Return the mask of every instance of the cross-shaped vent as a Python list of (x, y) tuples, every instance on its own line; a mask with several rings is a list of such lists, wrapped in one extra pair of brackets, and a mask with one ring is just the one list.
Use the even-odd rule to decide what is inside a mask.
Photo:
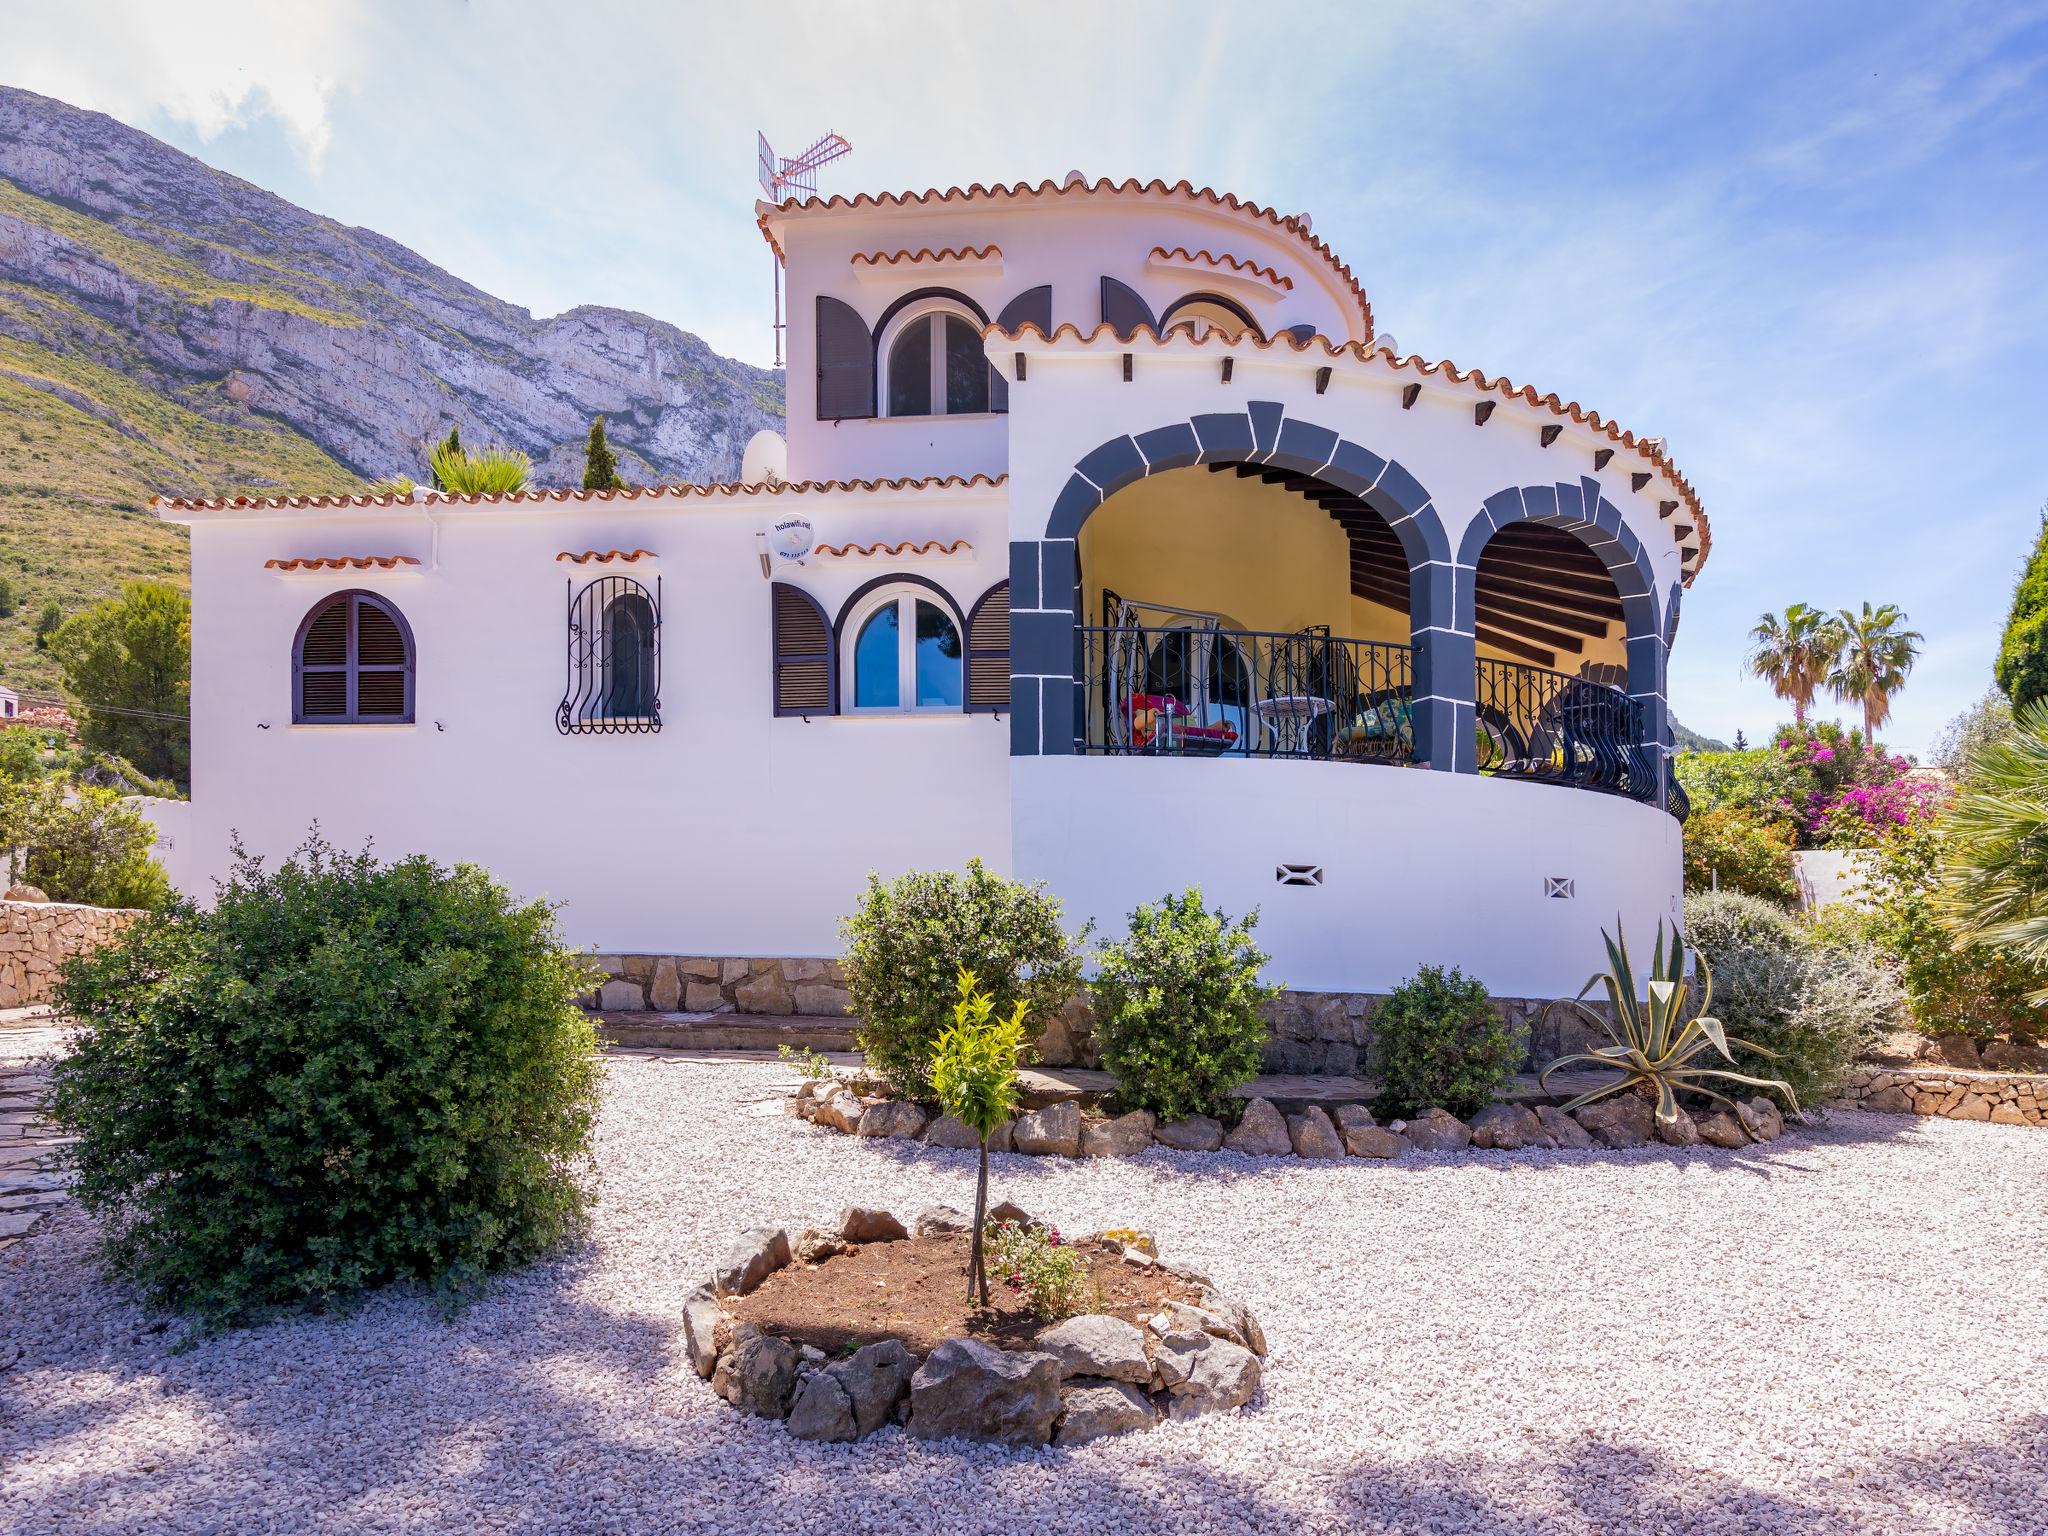
[(1324, 871), (1322, 865), (1306, 863), (1284, 863), (1277, 866), (1275, 876), (1277, 882), (1284, 885), (1303, 886), (1320, 886), (1324, 881)]
[(1545, 896), (1550, 899), (1575, 899), (1575, 881), (1572, 877), (1545, 876)]

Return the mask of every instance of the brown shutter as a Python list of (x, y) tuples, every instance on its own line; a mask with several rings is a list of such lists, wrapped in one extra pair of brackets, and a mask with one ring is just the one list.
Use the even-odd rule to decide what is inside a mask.
[(804, 716), (836, 712), (836, 669), (833, 665), (831, 627), (817, 601), (801, 589), (778, 581), (771, 588), (773, 666), (773, 709), (775, 716)]
[(1128, 340), (1140, 326), (1156, 331), (1157, 325), (1153, 315), (1143, 299), (1130, 287), (1105, 275), (1101, 280), (1101, 316), (1103, 321), (1111, 326), (1120, 340)]
[(1006, 709), (1010, 701), (1010, 620), (1009, 584), (1007, 580), (995, 584), (975, 603), (968, 621), (968, 668), (966, 708), (970, 713)]
[(413, 657), (410, 637), (396, 609), (365, 592), (338, 593), (318, 604), (301, 626), (294, 653), (294, 720), (307, 723), (410, 722), (413, 716)]
[(840, 300), (821, 295), (816, 298), (814, 337), (817, 355), (816, 417), (820, 420), (872, 418), (875, 414), (875, 361), (873, 336), (856, 310)]

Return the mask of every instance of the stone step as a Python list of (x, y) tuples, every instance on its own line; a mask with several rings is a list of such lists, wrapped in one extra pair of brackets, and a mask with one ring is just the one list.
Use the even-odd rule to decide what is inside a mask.
[(761, 1052), (773, 1056), (783, 1044), (794, 1050), (809, 1049), (823, 1053), (852, 1051), (855, 1047), (855, 1021), (814, 1016), (753, 1014), (730, 1012), (701, 1013), (634, 1011), (598, 1012), (593, 1018), (601, 1038), (610, 1045), (634, 1048), (683, 1051), (700, 1050)]

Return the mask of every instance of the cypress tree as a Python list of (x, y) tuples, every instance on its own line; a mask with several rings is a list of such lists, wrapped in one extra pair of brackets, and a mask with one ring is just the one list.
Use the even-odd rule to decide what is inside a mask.
[(615, 455), (609, 447), (604, 416), (600, 414), (593, 420), (586, 443), (586, 465), (582, 484), (585, 490), (612, 490), (625, 488), (625, 483), (618, 473)]
[(1995, 669), (1995, 679), (2016, 710), (2048, 699), (2048, 507), (2044, 507), (2042, 526), (2030, 558), (2017, 586)]

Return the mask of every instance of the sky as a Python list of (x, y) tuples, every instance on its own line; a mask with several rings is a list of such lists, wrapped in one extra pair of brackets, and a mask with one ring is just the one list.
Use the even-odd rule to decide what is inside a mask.
[(639, 310), (696, 332), (725, 354), (769, 361), (771, 264), (753, 221), (755, 130), (788, 154), (828, 130), (850, 138), (854, 155), (822, 173), (822, 192), (880, 191), (1085, 174), (1184, 179), (1313, 216), (1315, 230), (1350, 263), (1401, 350), (1510, 376), (1666, 440), (1712, 517), (1715, 548), (1687, 603), (1670, 670), (1673, 709), (1694, 730), (1759, 740), (1789, 712), (1743, 669), (1747, 631), (1767, 609), (1896, 602), (1927, 640), (1885, 739), (1919, 754), (1985, 689), (2011, 591), (2048, 491), (2048, 3), (1594, 3), (1058, 3), (687, 4), (672, 0), (0, 0), (0, 80), (103, 111), (312, 210), (389, 235), (487, 291), (544, 315), (587, 302)]

